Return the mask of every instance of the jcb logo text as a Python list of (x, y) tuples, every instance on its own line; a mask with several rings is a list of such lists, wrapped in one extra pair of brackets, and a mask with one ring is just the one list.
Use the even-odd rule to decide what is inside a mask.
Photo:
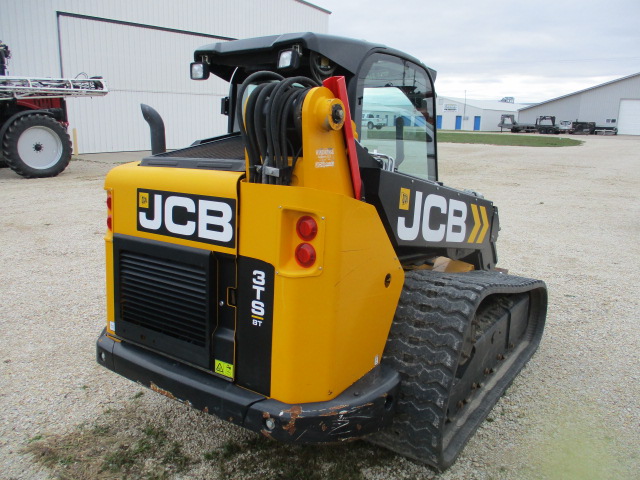
[(432, 242), (465, 242), (466, 236), (467, 203), (458, 200), (448, 199), (438, 194), (429, 194), (423, 200), (423, 193), (418, 191), (415, 195), (415, 200), (409, 217), (398, 217), (397, 234), (401, 240), (412, 241), (417, 239), (420, 234), (425, 241)]
[(229, 247), (235, 246), (235, 199), (181, 194), (171, 192), (138, 190), (137, 215), (137, 230)]

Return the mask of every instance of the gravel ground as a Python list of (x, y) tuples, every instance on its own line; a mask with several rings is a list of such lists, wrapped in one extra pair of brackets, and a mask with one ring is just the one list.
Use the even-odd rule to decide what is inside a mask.
[[(640, 275), (640, 197), (640, 137), (588, 137), (581, 147), (551, 148), (503, 147), (450, 144), (439, 145), (441, 179), (453, 187), (476, 189), (499, 205), (502, 229), (499, 240), (500, 266), (514, 273), (546, 280), (551, 295), (546, 329), (539, 351), (499, 402), (451, 469), (441, 475), (393, 454), (383, 463), (366, 460), (372, 450), (349, 443), (331, 454), (362, 465), (361, 474), (365, 479), (410, 478), (468, 479), (593, 478), (640, 478), (640, 317), (638, 279)], [(140, 387), (97, 366), (94, 359), (94, 342), (104, 323), (103, 233), (105, 227), (103, 177), (113, 165), (113, 156), (88, 155), (76, 160), (57, 178), (26, 181), (7, 169), (0, 170), (0, 277), (2, 309), (0, 343), (0, 479), (45, 479), (52, 474), (22, 451), (31, 439), (41, 435), (69, 433), (111, 411), (135, 404), (136, 417), (131, 422), (164, 422), (193, 458), (228, 442), (250, 438), (251, 434), (150, 392), (139, 398)], [(175, 478), (222, 478), (220, 471), (202, 461)], [(277, 472), (262, 471), (258, 464), (252, 467), (263, 478), (277, 478)]]

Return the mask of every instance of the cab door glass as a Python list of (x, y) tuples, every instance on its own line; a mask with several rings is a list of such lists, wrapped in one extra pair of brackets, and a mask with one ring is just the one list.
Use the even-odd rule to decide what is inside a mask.
[(430, 180), (437, 180), (436, 168), (434, 95), (431, 80), (424, 70), (411, 62), (384, 54), (374, 54), (365, 64), (360, 73), (358, 83), (358, 92), (362, 92), (359, 97), (357, 118), (361, 119), (359, 141), (374, 157), (378, 154), (381, 165), (389, 161), (397, 171)]

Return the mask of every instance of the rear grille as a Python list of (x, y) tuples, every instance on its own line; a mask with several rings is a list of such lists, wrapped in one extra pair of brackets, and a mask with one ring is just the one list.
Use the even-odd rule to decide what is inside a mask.
[(209, 339), (215, 320), (212, 315), (215, 289), (211, 252), (118, 235), (114, 240), (115, 268), (116, 335), (168, 355), (209, 369)]
[(207, 319), (207, 309), (206, 272), (195, 267), (170, 261), (132, 253), (123, 252), (120, 256), (120, 277), (122, 317), (130, 322), (158, 332), (203, 347), (206, 343)]

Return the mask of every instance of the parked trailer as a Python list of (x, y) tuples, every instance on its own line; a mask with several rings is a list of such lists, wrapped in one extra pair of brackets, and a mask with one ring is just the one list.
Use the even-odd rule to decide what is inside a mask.
[(617, 135), (617, 127), (609, 126), (602, 126), (596, 125), (596, 122), (586, 122), (577, 120), (572, 122), (566, 121), (561, 122), (562, 125), (568, 125), (567, 132), (571, 134), (584, 134), (589, 135), (593, 134), (612, 135)]
[(498, 126), (501, 130), (508, 129), (513, 133), (534, 133), (536, 132), (542, 134), (557, 134), (561, 132), (560, 126), (555, 123), (556, 116), (539, 116), (534, 124), (520, 123), (515, 120), (515, 115), (511, 114), (501, 114), (501, 120)]

